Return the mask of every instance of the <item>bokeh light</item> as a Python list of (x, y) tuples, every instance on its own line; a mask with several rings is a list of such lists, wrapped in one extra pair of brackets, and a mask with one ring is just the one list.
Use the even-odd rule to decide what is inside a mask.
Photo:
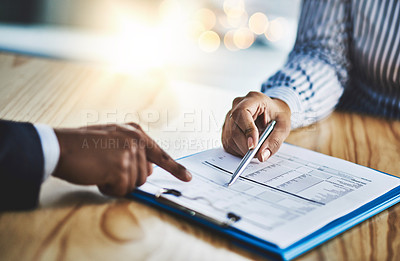
[(158, 5), (158, 17), (143, 17), (138, 15), (122, 5), (112, 11), (116, 30), (110, 41), (105, 44), (105, 59), (120, 71), (133, 72), (140, 72), (155, 68), (168, 68), (167, 65), (187, 62), (196, 51), (211, 52), (217, 51), (222, 43), (230, 51), (236, 51), (250, 48), (258, 35), (264, 35), (268, 41), (282, 43), (282, 39), (288, 34), (287, 28), (289, 28), (288, 22), (283, 18), (277, 18), (270, 21), (266, 14), (261, 12), (255, 12), (247, 13), (245, 4), (244, 0), (223, 0), (218, 4), (205, 6), (201, 5), (189, 4), (182, 0), (161, 0)]
[(269, 23), (268, 18), (264, 13), (258, 12), (252, 15), (249, 20), (249, 27), (252, 32), (258, 35), (264, 34), (267, 31)]
[(236, 51), (240, 49), (235, 45), (234, 40), (234, 38), (235, 30), (231, 30), (227, 32), (224, 37), (224, 44), (227, 49), (231, 51)]
[(220, 44), (220, 38), (216, 32), (212, 31), (205, 31), (200, 35), (198, 43), (201, 50), (205, 52), (213, 52), (217, 50), (219, 48)]
[(243, 0), (225, 0), (223, 6), (224, 11), (227, 16), (232, 18), (236, 18), (242, 16), (242, 15), (245, 11), (245, 7), (244, 2)]
[(227, 21), (229, 25), (229, 27), (233, 28), (237, 28), (242, 27), (247, 25), (248, 21), (248, 16), (247, 12), (243, 11), (241, 15), (236, 17), (237, 16), (227, 16)]
[(231, 27), (229, 23), (228, 24), (228, 19), (226, 15), (221, 15), (217, 18), (219, 25), (220, 25), (224, 28), (227, 29)]
[(236, 31), (234, 34), (234, 39), (233, 37), (234, 43), (239, 49), (246, 49), (250, 47), (253, 44), (254, 40), (254, 35), (250, 30), (250, 29), (244, 27), (237, 30)]
[(187, 26), (187, 33), (192, 39), (196, 39), (196, 41), (205, 30), (206, 32), (206, 29), (200, 21), (196, 20), (193, 20), (189, 22)]
[(181, 6), (178, 0), (163, 0), (160, 5), (159, 8), (159, 12), (161, 17), (165, 19), (172, 19), (181, 13)]
[(283, 18), (279, 18), (272, 20), (269, 24), (267, 31), (265, 33), (266, 38), (270, 41), (273, 42), (280, 41), (278, 40), (282, 39), (284, 29), (283, 22)]
[(204, 30), (210, 30), (215, 26), (216, 22), (216, 16), (213, 11), (210, 10), (206, 8), (201, 8), (203, 9), (199, 9), (195, 14), (195, 20), (199, 21), (203, 26), (204, 28)]

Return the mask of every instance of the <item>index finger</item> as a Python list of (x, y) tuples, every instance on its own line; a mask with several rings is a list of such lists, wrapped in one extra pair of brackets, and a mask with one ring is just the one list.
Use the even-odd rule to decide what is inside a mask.
[(160, 148), (156, 142), (143, 131), (142, 131), (140, 127), (134, 126), (130, 124), (125, 124), (124, 126), (120, 126), (121, 130), (125, 132), (129, 136), (139, 140), (140, 144), (140, 147), (145, 149), (146, 153), (146, 159), (151, 162), (154, 163), (170, 173), (177, 178), (183, 181), (190, 181), (192, 177), (185, 167), (178, 163), (169, 156), (164, 150)]
[(264, 112), (259, 110), (257, 104), (254, 104), (254, 102), (250, 102), (242, 101), (232, 112), (231, 117), (234, 122), (244, 134), (247, 140), (247, 144), (248, 149), (253, 149), (258, 142), (259, 136), (258, 128), (255, 123), (255, 119)]
[(159, 147), (157, 143), (148, 136), (148, 142), (146, 147), (146, 151), (147, 159), (170, 173), (177, 178), (183, 181), (191, 181), (192, 176), (185, 167), (178, 163), (169, 156), (163, 149)]

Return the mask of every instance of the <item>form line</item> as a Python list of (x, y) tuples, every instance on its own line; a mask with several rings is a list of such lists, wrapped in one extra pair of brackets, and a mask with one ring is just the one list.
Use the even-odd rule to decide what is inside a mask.
[[(306, 198), (290, 192), (274, 187), (257, 181), (244, 177), (240, 177), (240, 178), (257, 184), (260, 185), (267, 187), (271, 189), (276, 190), (280, 192), (285, 193), (298, 198), (317, 204), (321, 205), (325, 205), (325, 203), (321, 202)], [(211, 163), (207, 161), (204, 161), (205, 164), (232, 175), (233, 173), (216, 165)]]

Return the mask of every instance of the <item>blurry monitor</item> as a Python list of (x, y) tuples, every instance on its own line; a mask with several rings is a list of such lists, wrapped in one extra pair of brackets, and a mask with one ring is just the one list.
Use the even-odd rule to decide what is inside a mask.
[(1, 0), (0, 7), (0, 23), (9, 23), (24, 24), (37, 23), (40, 19), (39, 15), (41, 6), (41, 0)]

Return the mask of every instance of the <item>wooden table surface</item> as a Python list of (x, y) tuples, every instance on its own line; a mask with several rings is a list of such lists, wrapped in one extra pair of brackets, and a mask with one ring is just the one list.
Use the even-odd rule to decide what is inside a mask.
[[(0, 118), (45, 123), (55, 127), (74, 127), (88, 124), (133, 121), (139, 122), (155, 140), (173, 156), (178, 157), (220, 145), (220, 133), (224, 117), (234, 97), (240, 94), (216, 88), (169, 80), (167, 71), (155, 70), (145, 75), (132, 75), (120, 74), (107, 67), (102, 66), (26, 57), (0, 52)], [(0, 260), (228, 260), (263, 259), (261, 257), (236, 247), (225, 238), (175, 217), (134, 201), (106, 197), (100, 194), (95, 187), (76, 186), (54, 178), (50, 178), (42, 186), (39, 209), (25, 212), (6, 212), (0, 214)], [(347, 113), (335, 112), (328, 118), (309, 127), (293, 131), (286, 141), (303, 147), (357, 163), (395, 175), (400, 176), (400, 121), (390, 121)], [(400, 206), (394, 206), (305, 254), (298, 260), (400, 260)]]

